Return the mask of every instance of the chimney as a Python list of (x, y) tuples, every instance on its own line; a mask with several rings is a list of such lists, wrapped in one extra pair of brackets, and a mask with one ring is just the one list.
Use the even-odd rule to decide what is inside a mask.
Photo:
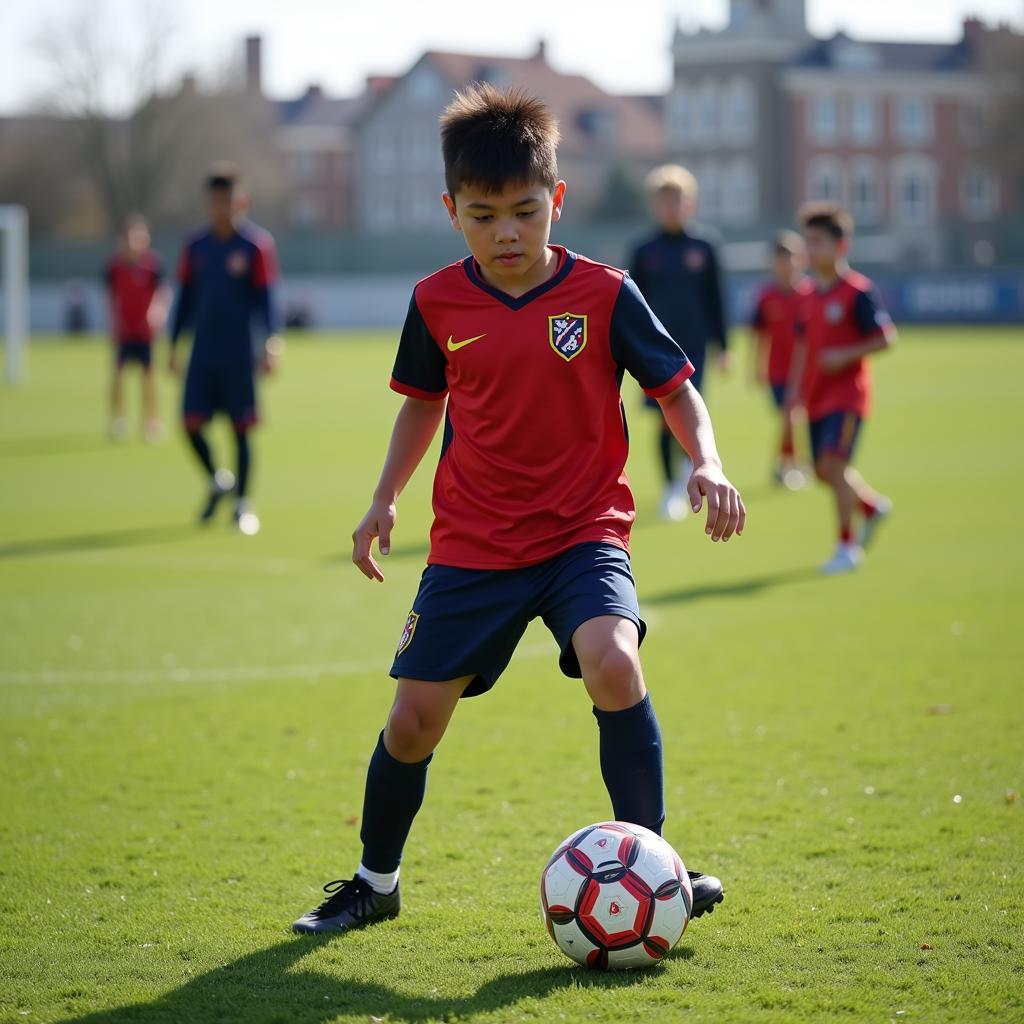
[(543, 37), (539, 39), (533, 58), (534, 59), (546, 63), (547, 54), (546, 41)]
[(247, 92), (258, 96), (262, 95), (262, 39), (258, 34), (245, 37), (245, 87)]

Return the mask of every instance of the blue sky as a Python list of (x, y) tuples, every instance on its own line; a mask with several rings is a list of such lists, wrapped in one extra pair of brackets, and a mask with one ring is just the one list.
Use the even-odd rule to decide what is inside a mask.
[[(313, 80), (335, 95), (356, 91), (367, 72), (401, 73), (425, 47), (520, 55), (531, 52), (540, 36), (546, 37), (551, 62), (562, 70), (584, 73), (612, 91), (662, 92), (671, 80), (667, 46), (676, 16), (689, 24), (721, 25), (726, 18), (727, 0), (566, 0), (526, 0), (498, 7), (473, 0), (449, 0), (443, 4), (420, 0), (287, 0), (165, 0), (179, 23), (168, 52), (173, 73), (222, 66), (247, 32), (261, 32), (265, 37), (265, 77), (270, 93), (280, 96), (296, 95)], [(887, 0), (807, 0), (812, 32), (826, 35), (840, 28), (860, 38), (946, 40), (958, 37), (962, 17), (970, 13), (1024, 27), (1024, 4), (1019, 0), (934, 0), (922, 4)], [(41, 92), (46, 82), (31, 42), (45, 21), (61, 19), (92, 2), (122, 46), (131, 48), (130, 24), (141, 0), (38, 0), (28, 5), (6, 0), (0, 37), (0, 112), (11, 112)]]

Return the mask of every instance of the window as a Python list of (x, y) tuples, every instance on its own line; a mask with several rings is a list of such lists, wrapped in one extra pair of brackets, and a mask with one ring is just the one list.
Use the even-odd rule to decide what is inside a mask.
[(717, 141), (719, 120), (719, 107), (717, 90), (714, 81), (703, 81), (697, 90), (696, 105), (696, 116), (694, 128), (695, 139), (706, 144), (713, 144)]
[(818, 200), (842, 201), (842, 167), (840, 161), (835, 156), (826, 155), (813, 158), (808, 164), (807, 183), (807, 199)]
[(961, 184), (961, 198), (965, 215), (972, 220), (990, 220), (997, 214), (999, 195), (998, 182), (996, 177), (989, 169), (975, 166), (967, 169), (964, 173)]
[(931, 104), (923, 97), (903, 97), (896, 100), (895, 117), (895, 133), (898, 140), (911, 145), (922, 144), (931, 140), (932, 127)]
[(715, 161), (705, 161), (696, 171), (698, 181), (699, 199), (699, 206), (702, 217), (708, 220), (715, 220), (719, 215), (721, 190), (720, 169)]
[(756, 219), (758, 210), (756, 173), (752, 162), (745, 158), (735, 158), (728, 164), (723, 175), (720, 218), (736, 224), (747, 224)]
[(864, 145), (874, 144), (878, 141), (879, 133), (878, 104), (874, 97), (866, 95), (855, 95), (850, 98), (849, 107), (849, 137), (853, 142)]
[(873, 224), (879, 220), (880, 210), (880, 194), (879, 171), (877, 161), (867, 158), (862, 158), (851, 162), (849, 173), (849, 201), (851, 213), (858, 224)]
[(749, 80), (737, 77), (730, 80), (724, 92), (724, 107), (721, 130), (724, 139), (737, 145), (746, 145), (751, 143), (756, 136), (757, 123), (756, 108), (756, 96), (753, 86)]
[(893, 170), (893, 209), (896, 220), (903, 225), (926, 225), (932, 223), (935, 215), (936, 183), (935, 166), (930, 159), (909, 157), (896, 161)]
[(678, 148), (689, 142), (692, 136), (693, 116), (693, 93), (686, 84), (679, 83), (668, 96), (668, 128), (671, 146)]
[(808, 108), (810, 117), (809, 130), (812, 141), (821, 144), (830, 144), (836, 142), (838, 138), (838, 128), (837, 105), (835, 96), (826, 94), (812, 97)]

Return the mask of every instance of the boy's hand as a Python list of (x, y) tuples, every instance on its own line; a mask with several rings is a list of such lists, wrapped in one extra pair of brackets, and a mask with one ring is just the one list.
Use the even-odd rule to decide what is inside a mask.
[(396, 521), (397, 515), (395, 502), (375, 499), (369, 509), (352, 534), (353, 546), (352, 561), (368, 579), (383, 582), (385, 577), (371, 553), (372, 541), (377, 537), (380, 553), (385, 556), (390, 552), (390, 536)]
[(831, 374), (838, 372), (846, 366), (848, 361), (848, 354), (841, 348), (826, 348), (821, 351), (818, 356), (820, 368), (826, 373)]
[(284, 348), (284, 340), (278, 335), (273, 335), (267, 339), (260, 361), (260, 373), (265, 376), (271, 375), (278, 370)]
[(741, 535), (745, 524), (746, 511), (740, 494), (725, 476), (720, 466), (710, 463), (703, 463), (693, 469), (687, 488), (693, 510), (696, 514), (702, 509), (703, 498), (707, 498), (707, 519), (705, 531), (713, 541), (726, 541), (734, 534)]

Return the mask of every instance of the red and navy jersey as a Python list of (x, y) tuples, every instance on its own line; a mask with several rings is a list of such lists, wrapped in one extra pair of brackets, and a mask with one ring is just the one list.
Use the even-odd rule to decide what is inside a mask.
[(470, 256), (420, 281), (414, 289), (391, 380), (393, 390), (413, 398), (448, 401), (443, 451), (434, 479), (430, 563), (477, 569), (506, 569), (540, 563), (582, 542), (608, 542), (626, 550), (636, 508), (625, 471), (629, 439), (619, 389), (626, 370), (651, 397), (665, 397), (684, 383), (694, 370), (686, 355), (661, 324), (626, 273), (553, 246), (560, 259), (553, 277), (517, 299), (487, 284)]
[(763, 286), (756, 302), (752, 319), (752, 328), (768, 340), (768, 358), (767, 365), (768, 383), (773, 386), (785, 385), (788, 381), (796, 336), (797, 325), (800, 318), (802, 304), (813, 290), (813, 282), (801, 277), (792, 288), (782, 288), (774, 281)]
[(247, 223), (237, 227), (229, 238), (219, 238), (210, 228), (193, 235), (183, 247), (178, 264), (179, 291), (172, 321), (171, 337), (172, 343), (186, 326), (194, 328), (192, 359), (205, 363), (220, 364), (252, 360), (252, 323), (257, 317), (268, 334), (275, 333), (278, 328), (276, 303), (273, 292), (278, 276), (277, 254), (272, 236), (263, 229)]
[(153, 332), (149, 320), (149, 309), (163, 278), (162, 258), (155, 251), (149, 250), (133, 260), (121, 253), (115, 254), (106, 266), (104, 277), (109, 296), (112, 321), (111, 330), (117, 343), (134, 342), (152, 342)]
[(863, 419), (870, 411), (872, 385), (868, 358), (862, 358), (834, 373), (826, 373), (819, 365), (818, 354), (824, 349), (855, 345), (888, 330), (891, 321), (870, 279), (850, 270), (825, 290), (814, 288), (803, 304), (803, 317), (800, 329), (807, 343), (807, 357), (802, 391), (809, 419), (813, 421), (835, 412), (854, 412)]
[(686, 230), (677, 232), (662, 231), (636, 248), (630, 260), (630, 273), (654, 312), (675, 338), (687, 337), (687, 351), (694, 360), (703, 362), (705, 346), (710, 342), (725, 348), (728, 342), (725, 307), (719, 263), (712, 237), (694, 225), (689, 225)]

